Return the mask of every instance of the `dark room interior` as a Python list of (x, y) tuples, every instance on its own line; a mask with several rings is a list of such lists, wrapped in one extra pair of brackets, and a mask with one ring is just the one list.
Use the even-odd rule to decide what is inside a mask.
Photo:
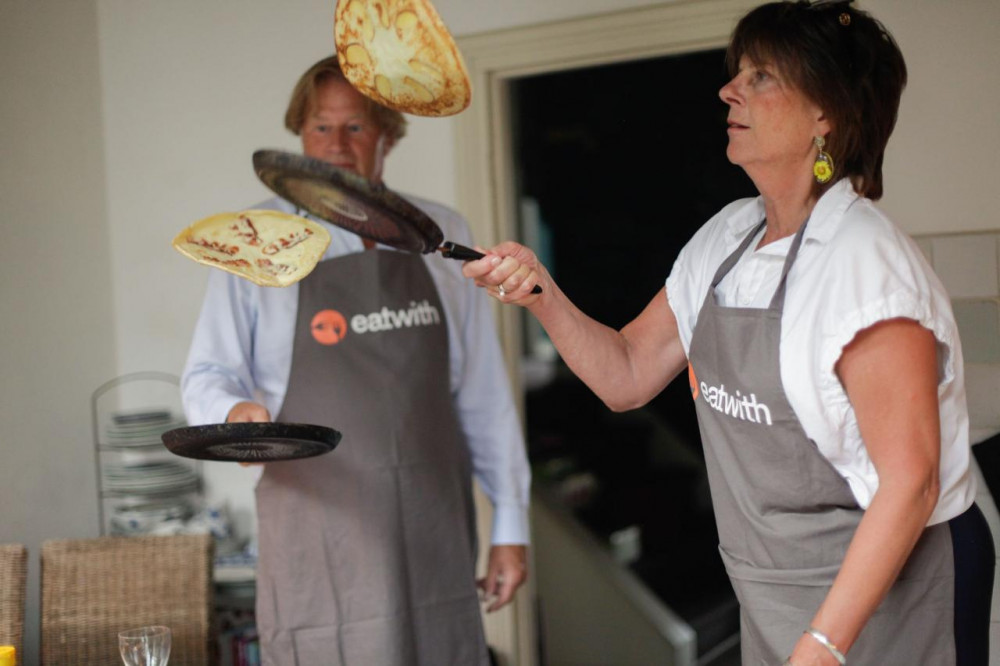
[[(728, 201), (757, 194), (745, 173), (725, 158), (727, 109), (716, 93), (727, 80), (721, 49), (521, 78), (512, 84), (516, 175), (522, 211), (521, 237), (534, 247), (563, 290), (586, 313), (618, 330), (636, 316), (662, 287), (678, 253), (693, 233)], [(660, 598), (696, 630), (700, 664), (724, 665), (736, 652), (716, 649), (738, 632), (738, 608), (720, 559), (695, 413), (685, 375), (678, 378), (647, 406), (629, 413), (613, 414), (551, 353), (545, 354), (544, 334), (525, 317), (525, 367), (540, 363), (549, 369), (542, 380), (526, 381), (526, 412), (529, 452), (537, 484), (548, 487), (601, 542), (612, 544), (624, 534), (640, 535), (637, 549), (623, 562)]]

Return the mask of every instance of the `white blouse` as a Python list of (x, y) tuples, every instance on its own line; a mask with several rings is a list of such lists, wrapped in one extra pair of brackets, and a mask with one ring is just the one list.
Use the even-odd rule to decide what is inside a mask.
[[(963, 513), (973, 503), (976, 482), (971, 474), (967, 408), (961, 347), (949, 297), (915, 243), (868, 200), (857, 195), (846, 178), (827, 191), (817, 203), (808, 222), (800, 250), (788, 277), (780, 347), (781, 376), (785, 392), (808, 437), (847, 481), (860, 506), (867, 509), (878, 486), (878, 476), (860, 435), (854, 411), (834, 369), (844, 347), (862, 330), (882, 320), (903, 317), (913, 319), (932, 332), (938, 340), (941, 447), (939, 503), (927, 524), (943, 522)], [(668, 302), (676, 318), (684, 350), (688, 352), (699, 311), (718, 266), (765, 216), (761, 198), (740, 200), (729, 205), (705, 224), (682, 250), (666, 283)], [(787, 237), (756, 250), (754, 243), (716, 289), (721, 306), (767, 307), (775, 291), (792, 238)]]

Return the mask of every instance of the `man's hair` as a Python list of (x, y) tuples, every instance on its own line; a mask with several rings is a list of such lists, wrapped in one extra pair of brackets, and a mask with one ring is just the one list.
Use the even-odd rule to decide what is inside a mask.
[[(314, 107), (318, 88), (325, 82), (332, 79), (347, 81), (343, 74), (336, 56), (331, 56), (318, 61), (300, 77), (293, 90), (285, 115), (285, 127), (295, 135), (299, 135), (308, 115)], [(367, 113), (386, 138), (394, 143), (405, 135), (407, 122), (401, 113), (383, 106), (368, 97), (364, 97)]]

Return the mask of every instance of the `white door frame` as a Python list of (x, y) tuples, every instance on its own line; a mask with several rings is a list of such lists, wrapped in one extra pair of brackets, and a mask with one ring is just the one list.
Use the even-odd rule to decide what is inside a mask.
[[(656, 6), (462, 37), (457, 40), (469, 72), (474, 97), (469, 108), (455, 117), (456, 155), (456, 195), (459, 208), (469, 219), (475, 237), (484, 247), (517, 235), (517, 207), (510, 136), (509, 81), (524, 76), (724, 47), (737, 20), (760, 0), (674, 0)], [(518, 666), (537, 665), (532, 584), (518, 594), (513, 608), (484, 618), (490, 643)], [(514, 308), (501, 308), (497, 310), (500, 335), (516, 397), (522, 394), (517, 368), (521, 350), (520, 336), (516, 335), (521, 312)], [(488, 516), (480, 516), (480, 525), (489, 528)], [(594, 90), (595, 95), (614, 94), (614, 90)], [(666, 82), (650, 81), (650, 85), (670, 85)]]

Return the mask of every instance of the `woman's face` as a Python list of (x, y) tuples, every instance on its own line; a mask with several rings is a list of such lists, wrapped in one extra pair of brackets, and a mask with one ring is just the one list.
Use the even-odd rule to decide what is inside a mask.
[(814, 137), (828, 135), (830, 127), (822, 111), (784, 77), (774, 65), (750, 62), (745, 56), (741, 59), (737, 75), (719, 91), (720, 97), (729, 107), (727, 156), (732, 163), (742, 166), (751, 176), (763, 169), (772, 170), (790, 169), (789, 174), (811, 174), (811, 165), (815, 158)]

